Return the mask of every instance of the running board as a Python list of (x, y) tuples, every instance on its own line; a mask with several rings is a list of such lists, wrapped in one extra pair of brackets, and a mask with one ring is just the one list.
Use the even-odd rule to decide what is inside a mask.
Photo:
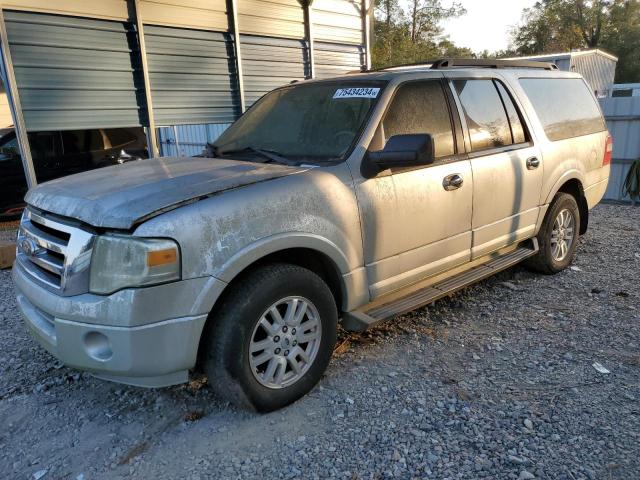
[(527, 247), (520, 247), (485, 263), (474, 267), (457, 275), (411, 293), (396, 300), (376, 306), (370, 309), (357, 310), (343, 313), (342, 320), (343, 328), (349, 331), (363, 331), (376, 324), (391, 317), (409, 312), (438, 300), (508, 268), (537, 253), (539, 249), (537, 239), (533, 238)]

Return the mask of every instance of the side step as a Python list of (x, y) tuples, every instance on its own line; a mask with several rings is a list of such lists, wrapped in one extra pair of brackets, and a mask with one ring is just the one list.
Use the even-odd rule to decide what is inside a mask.
[(420, 289), (391, 302), (375, 306), (371, 309), (357, 310), (343, 313), (342, 325), (348, 331), (363, 331), (384, 320), (394, 316), (406, 313), (429, 304), (508, 268), (537, 253), (539, 249), (537, 239), (533, 238), (527, 247), (520, 247), (509, 253), (500, 256), (488, 262), (474, 267), (459, 274), (428, 287)]

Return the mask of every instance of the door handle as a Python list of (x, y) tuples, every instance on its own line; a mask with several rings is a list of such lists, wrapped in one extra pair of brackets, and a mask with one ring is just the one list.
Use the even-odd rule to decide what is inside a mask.
[(530, 157), (532, 158), (527, 159), (526, 164), (527, 169), (532, 170), (538, 168), (540, 165), (540, 161), (539, 159), (535, 157)]
[(443, 188), (447, 191), (451, 191), (459, 188), (463, 185), (464, 181), (460, 174), (452, 174), (447, 176), (443, 180)]

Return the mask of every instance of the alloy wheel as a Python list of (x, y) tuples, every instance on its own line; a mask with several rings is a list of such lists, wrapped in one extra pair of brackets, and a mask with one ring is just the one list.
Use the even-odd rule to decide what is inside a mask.
[(249, 361), (252, 373), (257, 381), (268, 388), (279, 389), (290, 386), (302, 378), (314, 362), (319, 350), (322, 333), (322, 326), (317, 309), (308, 299), (297, 296), (291, 296), (277, 301), (264, 312), (258, 321), (253, 331), (249, 348)]
[(551, 234), (551, 248), (553, 259), (558, 262), (563, 261), (569, 253), (573, 244), (575, 237), (575, 218), (573, 213), (567, 209), (563, 209), (558, 214), (554, 222)]

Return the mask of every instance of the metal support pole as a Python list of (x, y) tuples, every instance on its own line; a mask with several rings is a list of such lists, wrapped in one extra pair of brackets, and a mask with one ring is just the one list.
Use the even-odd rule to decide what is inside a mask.
[(0, 7), (0, 49), (2, 53), (2, 60), (1, 65), (2, 73), (2, 77), (5, 84), (5, 89), (13, 119), (15, 132), (20, 152), (28, 188), (31, 188), (37, 185), (37, 179), (33, 163), (28, 137), (21, 106), (19, 94), (11, 57), (3, 12)]
[(173, 125), (173, 129), (174, 139), (176, 151), (176, 156), (178, 157), (180, 156), (179, 145), (179, 141), (178, 136), (177, 129), (176, 125)]
[(305, 5), (304, 8), (305, 33), (308, 46), (310, 78), (316, 78), (315, 59), (314, 39), (313, 30), (313, 19), (312, 6), (313, 0), (308, 0)]
[(362, 0), (362, 17), (363, 39), (364, 44), (365, 48), (365, 69), (370, 71), (371, 67), (371, 18), (372, 10), (371, 5), (369, 0)]
[(238, 83), (240, 106), (241, 113), (244, 113), (246, 108), (244, 88), (242, 61), (241, 55), (240, 34), (238, 24), (238, 17), (237, 0), (228, 0), (227, 4), (228, 6), (228, 16), (230, 16), (232, 29), (234, 38), (235, 51), (236, 69), (238, 79)]
[(134, 11), (140, 51), (141, 63), (143, 74), (145, 94), (148, 116), (148, 139), (151, 144), (148, 150), (152, 158), (159, 157), (157, 138), (157, 131), (156, 131), (149, 75), (144, 32), (143, 21), (139, 13), (139, 0), (134, 0)]

